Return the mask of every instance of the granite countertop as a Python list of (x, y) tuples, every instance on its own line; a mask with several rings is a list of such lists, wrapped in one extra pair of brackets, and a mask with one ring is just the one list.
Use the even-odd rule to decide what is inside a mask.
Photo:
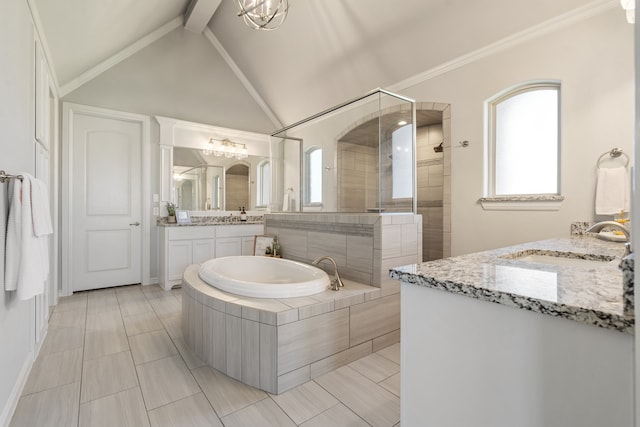
[[(391, 269), (390, 276), (403, 282), (442, 290), (557, 317), (561, 317), (627, 333), (634, 333), (633, 308), (628, 306), (633, 300), (624, 296), (633, 293), (632, 284), (624, 283), (627, 290), (623, 289), (623, 272), (619, 269), (620, 259), (624, 252), (622, 243), (603, 241), (585, 234), (585, 236), (540, 241)], [(586, 265), (553, 265), (537, 262), (525, 261), (520, 257), (537, 254), (559, 256), (586, 260), (603, 261)]]
[(259, 224), (264, 224), (264, 216), (248, 216), (247, 221), (240, 221), (239, 216), (207, 216), (203, 217), (197, 216), (193, 216), (190, 223), (186, 224), (168, 223), (168, 217), (157, 217), (157, 225), (164, 227), (179, 227), (204, 226), (238, 225)]

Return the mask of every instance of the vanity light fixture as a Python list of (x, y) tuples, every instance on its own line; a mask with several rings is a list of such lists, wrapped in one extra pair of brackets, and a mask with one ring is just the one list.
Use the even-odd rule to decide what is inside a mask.
[(202, 150), (204, 155), (214, 155), (218, 157), (224, 156), (226, 158), (235, 158), (240, 160), (248, 158), (248, 150), (245, 144), (236, 143), (227, 139), (221, 140), (215, 140), (211, 138), (208, 143), (208, 147)]
[(621, 5), (626, 12), (626, 14), (627, 22), (631, 24), (635, 23), (635, 0), (620, 0)]
[(289, 0), (237, 0), (240, 10), (237, 15), (243, 18), (246, 25), (253, 29), (270, 30), (276, 29), (285, 21), (289, 8)]

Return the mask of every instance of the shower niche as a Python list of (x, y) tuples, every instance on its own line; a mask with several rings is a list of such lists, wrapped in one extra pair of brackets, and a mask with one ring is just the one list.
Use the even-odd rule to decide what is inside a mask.
[(377, 89), (363, 96), (346, 102), (280, 130), (271, 135), (273, 170), (272, 212), (294, 211), (300, 212), (378, 213), (407, 212), (417, 213), (416, 194), (416, 115), (415, 102), (408, 98), (381, 89)]

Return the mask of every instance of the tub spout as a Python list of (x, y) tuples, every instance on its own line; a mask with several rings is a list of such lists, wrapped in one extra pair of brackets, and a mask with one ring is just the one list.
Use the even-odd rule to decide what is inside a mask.
[(340, 287), (344, 287), (340, 277), (339, 277), (337, 265), (335, 261), (332, 257), (326, 256), (322, 256), (313, 261), (311, 265), (318, 265), (321, 261), (326, 260), (331, 262), (334, 268), (334, 278), (331, 282), (330, 288), (335, 291), (339, 291)]
[(630, 232), (628, 228), (614, 221), (604, 221), (593, 224), (585, 231), (592, 232), (596, 233), (607, 227), (613, 228), (620, 231), (624, 234), (626, 240), (625, 247), (625, 252), (623, 258), (628, 255), (632, 252)]

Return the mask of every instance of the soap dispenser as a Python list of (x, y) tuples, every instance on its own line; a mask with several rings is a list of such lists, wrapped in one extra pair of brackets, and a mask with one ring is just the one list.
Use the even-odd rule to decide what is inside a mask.
[(240, 221), (242, 222), (246, 222), (247, 220), (247, 214), (244, 207), (242, 207), (241, 210), (240, 217)]

